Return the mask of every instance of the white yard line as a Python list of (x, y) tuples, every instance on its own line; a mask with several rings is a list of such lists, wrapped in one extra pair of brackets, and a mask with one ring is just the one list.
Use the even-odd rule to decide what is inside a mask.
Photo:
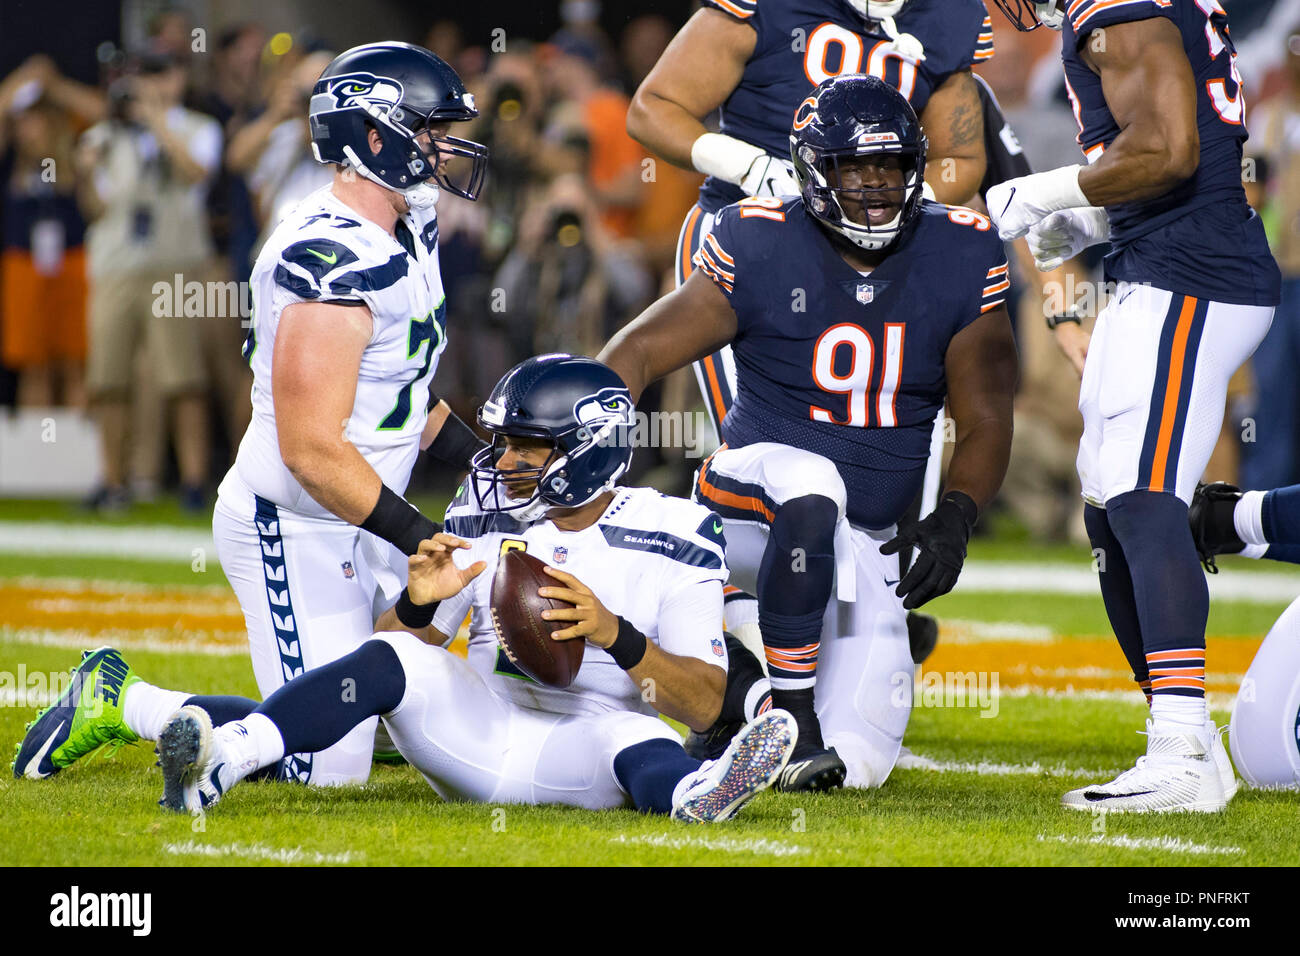
[(900, 762), (897, 769), (915, 769), (941, 773), (972, 773), (984, 776), (1012, 776), (1019, 775), (1080, 778), (1092, 777), (1103, 779), (1117, 775), (1120, 771), (1116, 769), (1073, 768), (1062, 765), (1044, 765), (1037, 762), (1026, 764), (1003, 763), (987, 761), (972, 762), (952, 761), (936, 761), (914, 753), (906, 762)]
[(612, 843), (649, 846), (673, 849), (704, 849), (730, 853), (750, 853), (778, 857), (796, 856), (810, 852), (806, 847), (763, 838), (747, 839), (679, 836), (664, 834), (665, 835), (629, 837), (623, 834), (611, 839)]
[(1101, 846), (1148, 851), (1152, 850), (1199, 855), (1230, 855), (1244, 853), (1244, 848), (1232, 846), (1213, 846), (1195, 843), (1175, 837), (1132, 837), (1125, 835), (1098, 835), (1090, 837), (1040, 834), (1036, 837), (1039, 842), (1055, 842), (1068, 845), (1085, 846)]
[(357, 851), (345, 851), (341, 853), (326, 853), (304, 850), (300, 847), (286, 848), (271, 847), (259, 843), (249, 844), (233, 843), (218, 845), (199, 843), (191, 840), (183, 843), (167, 843), (162, 847), (165, 853), (181, 856), (199, 856), (213, 858), (235, 857), (249, 859), (267, 860), (272, 862), (316, 865), (357, 863), (365, 860), (365, 853)]
[[(167, 526), (130, 525), (89, 527), (72, 523), (40, 522), (0, 522), (0, 553), (83, 556), (192, 562), (198, 552), (212, 565), (217, 564), (213, 540), (208, 529)], [(966, 564), (955, 593), (1000, 592), (1031, 593), (1098, 596), (1097, 574), (1087, 565), (971, 561)], [(1261, 603), (1288, 602), (1300, 595), (1300, 575), (1281, 571), (1242, 572), (1229, 569), (1207, 577), (1211, 599)]]
[(190, 653), (208, 656), (247, 656), (248, 648), (244, 632), (206, 631), (190, 631), (188, 637), (181, 638), (173, 637), (176, 632), (163, 629), (123, 630), (100, 631), (92, 635), (83, 631), (36, 628), (22, 628), (0, 627), (0, 642), (9, 641), (16, 643), (81, 650), (110, 645), (124, 651), (134, 650), (163, 653)]

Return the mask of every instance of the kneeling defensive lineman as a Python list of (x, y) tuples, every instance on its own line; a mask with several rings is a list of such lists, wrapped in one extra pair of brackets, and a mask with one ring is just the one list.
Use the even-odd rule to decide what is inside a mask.
[[(696, 495), (725, 521), (732, 583), (755, 594), (775, 705), (796, 714), (800, 746), (778, 786), (786, 790), (881, 785), (897, 759), (911, 707), (913, 673), (904, 612), (952, 589), (979, 509), (993, 497), (1006, 471), (1010, 444), (1017, 357), (1005, 308), (1007, 261), (990, 221), (968, 209), (922, 201), (926, 145), (913, 109), (897, 91), (873, 77), (850, 75), (822, 82), (796, 113), (789, 142), (802, 193), (798, 199), (750, 198), (723, 209), (696, 256), (697, 271), (615, 337), (601, 354), (637, 395), (646, 384), (730, 343), (740, 370), (738, 396), (723, 424), (724, 445), (699, 470)], [(933, 422), (946, 397), (956, 423), (956, 443), (942, 500), (930, 516), (895, 533), (895, 528), (923, 482)], [(916, 545), (920, 554), (900, 583), (898, 552)], [(728, 688), (728, 700), (749, 701)]]
[(1138, 812), (1219, 811), (1236, 788), (1205, 700), (1207, 590), (1188, 525), (1188, 505), (1220, 433), (1229, 378), (1264, 339), (1280, 296), (1280, 276), (1259, 217), (1248, 207), (1242, 182), (1245, 100), (1226, 14), (1216, 0), (996, 0), (1021, 29), (1045, 25), (1061, 30), (1064, 70), (1088, 166), (1069, 166), (1000, 183), (987, 194), (987, 206), (1004, 239), (1026, 236), (1040, 264), (1071, 257), (1090, 244), (1111, 239), (1105, 278), (1119, 284), (1093, 329), (1078, 402), (1085, 426), (1077, 459), (1089, 539), (1106, 557), (1099, 581), (1108, 618), (1137, 681), (1151, 698), (1146, 757), (1114, 780), (1068, 792), (1062, 802), (1075, 809)]
[[(164, 806), (195, 811), (214, 802), (239, 781), (291, 753), (327, 749), (360, 722), (382, 716), (398, 749), (445, 799), (575, 805), (594, 809), (633, 806), (686, 821), (724, 820), (780, 773), (794, 747), (798, 727), (788, 713), (771, 710), (744, 730), (720, 760), (704, 764), (686, 755), (675, 732), (655, 712), (702, 729), (714, 719), (721, 704), (726, 658), (721, 636), (724, 545), (717, 518), (704, 507), (647, 490), (615, 487), (631, 458), (632, 401), (619, 377), (595, 360), (553, 355), (529, 360), (507, 373), (484, 406), (480, 421), (497, 437), (446, 514), (450, 532), (425, 541), (410, 562), (407, 591), (380, 622), (381, 632), (350, 654), (290, 681), (261, 704), (244, 701), (245, 717), (213, 729), (202, 698), (191, 699), (156, 735), (165, 784)], [(574, 603), (574, 609), (546, 613), (573, 623), (555, 636), (589, 642), (575, 684), (564, 690), (533, 683), (498, 650), (490, 608), (491, 574), (481, 574), (511, 549), (523, 549), (549, 562), (556, 584), (540, 593)], [(99, 681), (74, 680), (75, 687), (45, 715), (87, 724), (116, 718), (93, 716)], [(468, 662), (429, 642), (448, 643), (467, 611), (472, 613)], [(167, 693), (131, 678), (125, 694), (127, 710)], [(98, 652), (98, 666), (121, 689), (127, 668), (115, 651)], [(458, 549), (469, 553), (463, 570), (451, 560)], [(347, 680), (355, 695), (339, 695)]]

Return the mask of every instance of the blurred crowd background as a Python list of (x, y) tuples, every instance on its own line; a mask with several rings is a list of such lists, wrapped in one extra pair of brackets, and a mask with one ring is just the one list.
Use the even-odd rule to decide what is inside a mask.
[[(677, 232), (703, 178), (654, 159), (624, 131), (628, 99), (696, 5), (688, 0), (574, 0), (487, 4), (481, 11), (390, 0), (358, 5), (300, 0), (165, 3), (140, 0), (63, 5), (6, 0), (0, 36), (0, 416), (57, 409), (94, 421), (100, 441), (88, 506), (114, 513), (165, 494), (198, 512), (207, 505), (248, 421), (250, 376), (239, 351), (246, 333), (247, 295), (201, 296), (186, 306), (188, 282), (206, 289), (241, 289), (263, 238), (288, 208), (331, 178), (309, 153), (306, 108), (313, 82), (335, 53), (359, 43), (390, 38), (423, 44), (454, 65), (476, 96), (482, 117), (454, 133), (490, 145), (488, 185), (477, 204), (444, 194), (439, 203), (441, 259), (451, 334), (434, 386), (468, 421), (503, 370), (530, 354), (555, 350), (593, 354), (614, 331), (670, 287)], [(1300, 0), (1225, 0), (1245, 74), (1252, 136), (1245, 174), (1251, 203), (1265, 216), (1287, 286), (1269, 338), (1234, 383), (1222, 452), (1211, 476), (1263, 488), (1300, 481), (1300, 159)], [(1044, 330), (1042, 293), (1024, 280), (1015, 318), (1023, 362), (1016, 458), (1001, 504), (1037, 537), (1076, 535), (1077, 380)], [(1059, 67), (1059, 37), (1045, 30), (1020, 35), (994, 10), (996, 57), (980, 65), (1036, 170), (1081, 161)], [(677, 449), (638, 453), (638, 478), (680, 492), (695, 465)], [(642, 406), (688, 411), (700, 406), (692, 377), (683, 372), (648, 394)]]

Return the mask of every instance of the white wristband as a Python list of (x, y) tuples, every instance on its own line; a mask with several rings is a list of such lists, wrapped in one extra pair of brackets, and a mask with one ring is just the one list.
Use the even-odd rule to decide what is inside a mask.
[(697, 171), (739, 185), (757, 158), (767, 155), (763, 149), (722, 134), (704, 133), (693, 143), (691, 151), (692, 164)]
[(1078, 183), (1079, 174), (1083, 169), (1083, 165), (1072, 165), (1044, 172), (1038, 176), (1043, 188), (1041, 203), (1045, 208), (1054, 211), (1079, 207), (1089, 207), (1093, 205), (1087, 198)]

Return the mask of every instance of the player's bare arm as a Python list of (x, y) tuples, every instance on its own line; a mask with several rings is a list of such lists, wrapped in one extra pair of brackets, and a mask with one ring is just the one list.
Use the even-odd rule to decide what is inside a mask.
[(1003, 306), (984, 314), (954, 337), (945, 354), (945, 370), (948, 387), (948, 407), (956, 425), (956, 441), (944, 490), (965, 492), (981, 509), (992, 500), (1003, 480), (1008, 466), (1012, 435), (1014, 393), (1018, 376), (1017, 354), (1009, 317)]
[(954, 73), (932, 94), (920, 118), (930, 145), (926, 180), (933, 190), (938, 201), (954, 205), (966, 205), (978, 190), (986, 171), (983, 112), (975, 81), (970, 70)]
[[(715, 722), (721, 709), (727, 672), (722, 668), (697, 659), (666, 652), (653, 642), (647, 641), (643, 658), (626, 672), (638, 686), (653, 688), (654, 692), (649, 701), (659, 712), (702, 732)], [(551, 637), (556, 640), (584, 639), (605, 650), (613, 645), (619, 634), (620, 619), (607, 609), (592, 592), (573, 575), (549, 566), (545, 570), (560, 583), (556, 587), (539, 588), (539, 595), (570, 602), (575, 608), (543, 611), (546, 620), (574, 622), (570, 627), (554, 632)], [(716, 583), (705, 583), (698, 587), (718, 587)]]
[[(445, 600), (457, 594), (486, 568), (486, 562), (478, 561), (463, 569), (457, 567), (451, 558), (455, 551), (470, 548), (470, 543), (448, 533), (439, 533), (420, 543), (418, 554), (408, 557), (407, 593), (412, 605), (425, 606)], [(444, 644), (448, 638), (431, 625), (424, 627), (411, 627), (402, 622), (393, 607), (381, 615), (375, 626), (376, 631), (404, 630), (429, 643)]]
[(1099, 160), (1079, 173), (1079, 184), (1092, 205), (1103, 206), (1160, 196), (1195, 173), (1199, 159), (1196, 83), (1177, 27), (1167, 19), (1155, 18), (1114, 25), (1091, 33), (1080, 48), (1081, 57), (1101, 79), (1106, 102), (1121, 131)]
[(615, 335), (597, 357), (620, 375), (628, 387), (634, 403), (647, 385), (693, 361), (708, 355), (732, 341), (737, 331), (736, 316), (725, 296), (702, 271), (694, 271), (682, 286), (657, 301)]
[(681, 168), (694, 169), (692, 146), (707, 130), (702, 122), (724, 102), (740, 82), (745, 65), (753, 51), (758, 36), (752, 27), (715, 10), (701, 8), (679, 31), (634, 95), (627, 114), (628, 134), (655, 153)]
[(314, 500), (342, 519), (359, 526), (373, 510), (383, 482), (354, 445), (345, 439), (345, 423), (352, 412), (362, 354), (370, 341), (373, 324), (368, 308), (325, 303), (299, 303), (284, 309), (274, 345), (272, 387), (280, 450), (285, 465)]

